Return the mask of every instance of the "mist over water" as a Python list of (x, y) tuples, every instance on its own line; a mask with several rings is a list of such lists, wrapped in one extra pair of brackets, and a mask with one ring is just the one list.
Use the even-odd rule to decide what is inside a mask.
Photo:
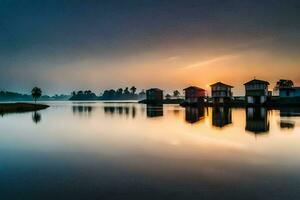
[(209, 108), (183, 108), (177, 105), (149, 106), (133, 103), (71, 102), (51, 102), (48, 109), (33, 113), (19, 113), (3, 115), (0, 119), (0, 199), (193, 199), (300, 199), (300, 160), (299, 155), (300, 125), (299, 110), (295, 109), (267, 110), (263, 108), (236, 109), (223, 107)]

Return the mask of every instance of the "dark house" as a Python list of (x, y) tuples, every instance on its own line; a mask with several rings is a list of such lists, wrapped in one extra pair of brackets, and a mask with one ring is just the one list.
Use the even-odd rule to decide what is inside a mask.
[(264, 104), (267, 102), (268, 92), (268, 88), (269, 82), (261, 80), (254, 79), (244, 84), (246, 93), (245, 95), (246, 97), (246, 103), (249, 104), (255, 104), (257, 105)]
[(163, 91), (160, 89), (156, 88), (152, 88), (147, 90), (146, 91), (146, 99), (148, 103), (162, 103), (163, 99)]
[(218, 103), (222, 104), (231, 102), (232, 98), (232, 93), (231, 88), (232, 90), (233, 86), (225, 84), (221, 82), (218, 82), (211, 85), (210, 84), (211, 89), (211, 93), (213, 101), (213, 103), (219, 104)]
[(197, 104), (202, 103), (204, 102), (205, 94), (205, 90), (201, 88), (195, 86), (191, 86), (189, 87), (188, 87), (184, 89), (185, 95), (185, 103), (188, 104)]

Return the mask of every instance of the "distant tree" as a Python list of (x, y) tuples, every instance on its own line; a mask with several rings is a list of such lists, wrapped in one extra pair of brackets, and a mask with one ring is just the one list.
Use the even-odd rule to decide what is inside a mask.
[(128, 87), (127, 86), (124, 90), (124, 97), (127, 98), (131, 95), (130, 94)]
[(41, 97), (42, 93), (42, 90), (40, 88), (36, 87), (34, 87), (31, 92), (31, 94), (36, 104), (37, 99)]
[(85, 91), (86, 95), (92, 95), (92, 91), (91, 90), (87, 90)]
[(275, 88), (274, 86), (274, 91), (278, 91), (280, 88), (284, 88), (293, 87), (294, 85), (293, 81), (291, 80), (279, 79), (281, 80), (277, 81)]
[(168, 93), (165, 97), (167, 98), (165, 99), (170, 99), (171, 97), (170, 93), (169, 95)]
[(121, 96), (123, 94), (123, 90), (124, 89), (120, 88), (119, 89), (118, 88), (116, 92), (118, 96)]
[(180, 92), (178, 90), (174, 90), (176, 91), (173, 91), (173, 96), (175, 97), (179, 97), (180, 96)]
[(135, 94), (137, 88), (134, 86), (133, 85), (130, 89), (130, 91), (133, 93), (131, 94)]
[(111, 89), (109, 90), (105, 90), (103, 93), (103, 94), (101, 98), (104, 100), (110, 100), (115, 98), (116, 94), (115, 90)]
[(144, 89), (143, 88), (139, 94), (141, 95), (145, 95), (146, 93)]
[(139, 100), (140, 99), (144, 99), (146, 96), (145, 90), (144, 89), (140, 91), (138, 95)]

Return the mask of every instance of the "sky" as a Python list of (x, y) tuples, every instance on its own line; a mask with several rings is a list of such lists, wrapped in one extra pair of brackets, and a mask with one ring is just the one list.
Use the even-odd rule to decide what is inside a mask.
[(244, 91), (243, 83), (254, 78), (266, 80), (271, 83), (271, 90), (278, 79), (292, 79), (296, 85), (300, 85), (300, 1), (295, 0), (136, 0), (5, 0), (0, 0), (0, 90), (5, 90), (29, 93), (33, 86), (40, 86), (44, 92), (49, 94), (62, 93), (69, 93), (74, 90), (85, 89), (90, 89), (97, 93), (106, 88), (117, 88), (135, 85), (138, 89), (143, 88), (158, 87), (168, 91), (176, 89), (181, 90), (187, 86), (194, 85), (207, 89), (208, 85), (218, 81), (233, 85), (235, 95), (242, 95)]

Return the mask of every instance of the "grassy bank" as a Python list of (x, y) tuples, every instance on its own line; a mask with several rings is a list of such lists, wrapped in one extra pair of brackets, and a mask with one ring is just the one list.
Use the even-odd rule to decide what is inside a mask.
[(35, 111), (45, 109), (49, 107), (50, 106), (42, 104), (24, 103), (0, 103), (0, 112), (1, 114), (8, 113), (13, 113), (24, 112)]

